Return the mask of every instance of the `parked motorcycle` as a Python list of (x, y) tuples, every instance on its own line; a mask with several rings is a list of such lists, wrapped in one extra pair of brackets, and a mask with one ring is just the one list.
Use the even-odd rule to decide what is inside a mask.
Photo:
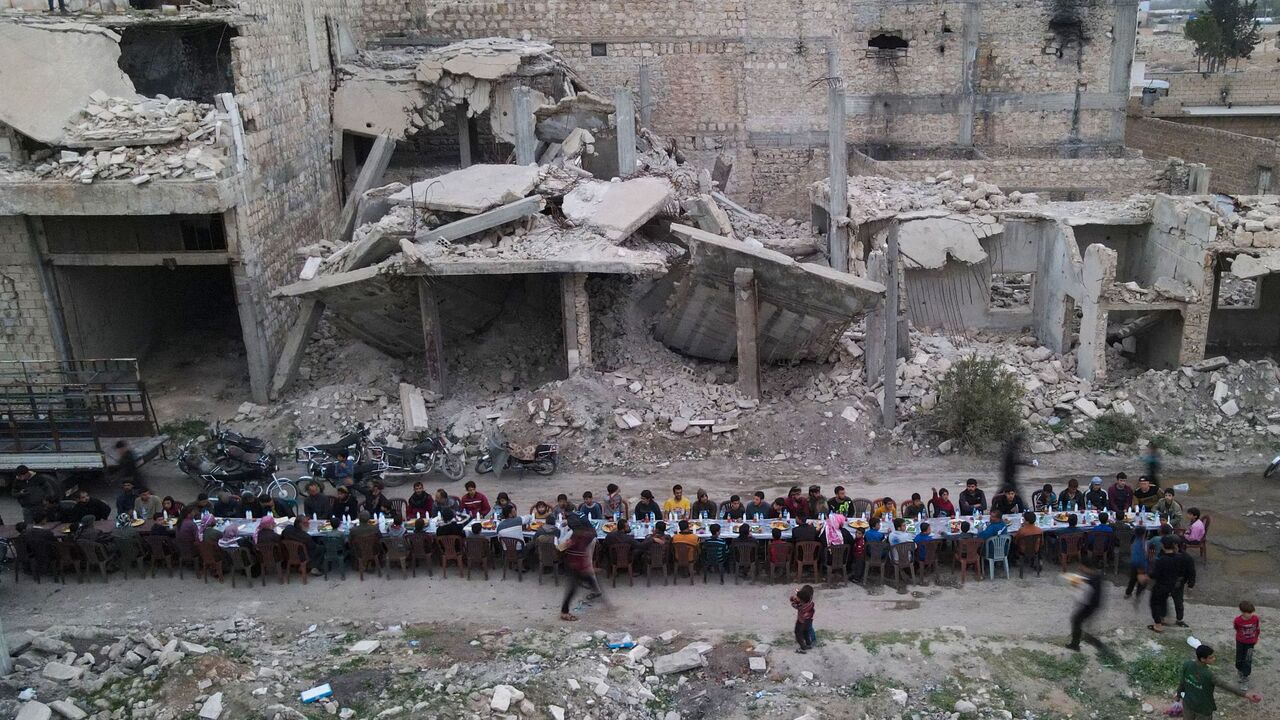
[(374, 461), (380, 461), (387, 464), (382, 478), (387, 487), (403, 484), (411, 473), (424, 473), (438, 470), (451, 480), (461, 479), (465, 473), (465, 461), (462, 454), (449, 452), (449, 442), (442, 430), (437, 430), (435, 434), (410, 447), (397, 447), (372, 445), (367, 446), (367, 457)]
[(345, 452), (353, 462), (359, 463), (363, 455), (364, 448), (368, 441), (370, 430), (364, 423), (357, 423), (354, 429), (345, 434), (335, 442), (298, 447), (295, 452), (295, 457), (299, 463), (309, 463), (314, 460), (325, 462), (329, 460), (337, 460), (339, 452)]
[(273, 453), (248, 453), (236, 445), (225, 445), (225, 453), (220, 452), (221, 443), (216, 439), (202, 448), (191, 439), (181, 447), (175, 463), (183, 473), (202, 483), (204, 492), (212, 496), (222, 492), (232, 492), (238, 495), (246, 493), (260, 495), (265, 492), (280, 500), (293, 501), (297, 495), (296, 485), (289, 479), (276, 476), (277, 462)]
[(521, 471), (530, 470), (540, 475), (552, 475), (558, 466), (558, 444), (546, 443), (536, 445), (531, 454), (519, 453), (518, 449), (513, 448), (509, 442), (494, 433), (488, 437), (486, 449), (477, 460), (474, 471), (478, 474), (485, 474), (491, 472), (496, 468), (500, 470), (517, 469)]
[(1264, 472), (1264, 478), (1270, 478), (1280, 470), (1280, 455), (1277, 455), (1271, 462)]
[(220, 422), (215, 427), (213, 439), (220, 451), (224, 452), (231, 447), (236, 447), (247, 453), (261, 454), (267, 451), (267, 443), (264, 439), (246, 436), (229, 429), (222, 429)]

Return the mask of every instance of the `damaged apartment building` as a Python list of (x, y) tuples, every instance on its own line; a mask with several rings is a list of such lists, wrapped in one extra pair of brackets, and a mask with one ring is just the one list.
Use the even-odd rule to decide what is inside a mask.
[[(0, 360), (145, 356), (159, 345), (220, 339), (242, 344), (254, 400), (278, 398), (303, 371), (307, 347), (320, 321), (389, 355), (418, 360), (427, 390), (443, 397), (481, 346), (500, 344), (539, 367), (530, 384), (599, 366), (594, 311), (628, 287), (652, 337), (681, 355), (719, 362), (738, 358), (742, 394), (759, 397), (758, 365), (826, 358), (856, 318), (885, 327), (886, 235), (895, 226), (902, 256), (901, 323), (953, 332), (962, 328), (1033, 334), (1054, 352), (1074, 353), (1081, 378), (1105, 379), (1109, 351), (1157, 368), (1195, 362), (1210, 348), (1273, 353), (1280, 339), (1244, 331), (1252, 320), (1277, 313), (1274, 197), (1209, 197), (1207, 168), (1125, 146), (1126, 114), (1138, 3), (1127, 0), (1034, 0), (672, 3), (661, 0), (487, 4), (305, 1), (289, 6), (183, 6), (130, 14), (80, 14), (73, 23), (22, 12), (0, 18), (0, 59), (31, 71), (0, 81)], [(1254, 290), (1248, 303), (1218, 303), (1221, 287), (1236, 298), (1243, 283)]]

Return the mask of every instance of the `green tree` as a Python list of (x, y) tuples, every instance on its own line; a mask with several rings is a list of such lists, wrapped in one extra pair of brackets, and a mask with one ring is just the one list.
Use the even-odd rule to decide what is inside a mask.
[(969, 357), (956, 362), (947, 372), (938, 384), (938, 400), (929, 418), (933, 430), (954, 441), (962, 448), (969, 450), (979, 450), (992, 441), (1006, 439), (1020, 430), (1022, 424), (1021, 401), (1023, 390), (1016, 378), (1002, 368), (998, 360)]
[(1194, 44), (1199, 70), (1202, 60), (1208, 72), (1217, 72), (1225, 69), (1228, 61), (1248, 58), (1261, 39), (1260, 24), (1257, 20), (1258, 0), (1207, 0), (1205, 10), (1185, 25), (1184, 34)]

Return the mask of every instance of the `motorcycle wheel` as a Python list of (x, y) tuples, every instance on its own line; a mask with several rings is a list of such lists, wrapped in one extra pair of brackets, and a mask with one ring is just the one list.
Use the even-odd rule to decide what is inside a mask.
[(218, 498), (222, 493), (227, 491), (227, 487), (224, 483), (215, 480), (215, 481), (206, 482), (204, 486), (204, 493), (208, 495), (209, 498)]
[(1264, 472), (1264, 478), (1270, 478), (1280, 470), (1280, 457), (1276, 457), (1271, 463)]
[(287, 479), (281, 479), (272, 483), (270, 487), (271, 494), (278, 500), (286, 501), (291, 503), (295, 501), (298, 493), (296, 486), (293, 482)]
[(455, 481), (461, 479), (465, 474), (465, 465), (463, 457), (461, 455), (445, 452), (444, 456), (440, 463), (440, 468), (444, 475), (451, 480)]
[(543, 460), (534, 462), (529, 465), (530, 469), (537, 474), (545, 476), (553, 474), (556, 470), (557, 466), (557, 462), (554, 458), (550, 460)]
[(410, 473), (392, 472), (387, 472), (382, 475), (380, 479), (385, 487), (396, 487), (404, 484), (408, 481)]
[(247, 481), (242, 485), (241, 494), (248, 493), (255, 496), (259, 496), (263, 494), (263, 488), (260, 482), (256, 481)]
[(477, 459), (475, 467), (475, 472), (478, 474), (487, 474), (493, 471), (493, 467), (491, 459), (486, 456), (483, 456)]

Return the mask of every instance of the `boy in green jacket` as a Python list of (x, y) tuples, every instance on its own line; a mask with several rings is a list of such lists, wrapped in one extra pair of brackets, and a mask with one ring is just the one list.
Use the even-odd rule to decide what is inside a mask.
[(1180, 681), (1177, 694), (1182, 700), (1184, 720), (1212, 720), (1216, 707), (1214, 696), (1215, 689), (1219, 687), (1254, 703), (1261, 702), (1262, 696), (1258, 693), (1245, 691), (1229, 681), (1216, 678), (1209, 667), (1216, 661), (1213, 648), (1206, 644), (1200, 644), (1196, 649), (1196, 659), (1186, 661), (1182, 667)]

